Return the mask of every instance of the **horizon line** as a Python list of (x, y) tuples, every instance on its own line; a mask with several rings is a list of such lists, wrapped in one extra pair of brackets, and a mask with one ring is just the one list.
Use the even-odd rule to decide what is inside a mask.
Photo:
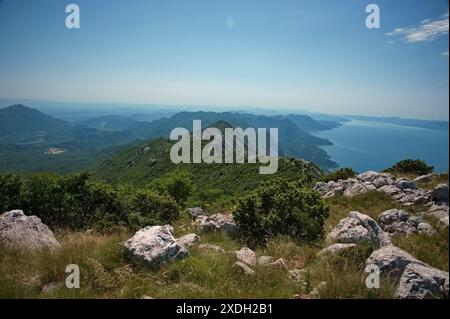
[[(128, 107), (131, 109), (134, 107), (142, 108), (149, 107), (163, 107), (180, 111), (188, 111), (192, 112), (197, 111), (203, 111), (202, 108), (210, 111), (214, 111), (213, 108), (219, 108), (223, 112), (227, 110), (231, 112), (243, 111), (247, 108), (253, 110), (269, 111), (273, 113), (288, 113), (300, 115), (324, 115), (340, 117), (351, 117), (358, 116), (385, 119), (394, 118), (398, 119), (428, 121), (450, 123), (450, 116), (448, 119), (432, 118), (406, 117), (402, 115), (393, 115), (342, 113), (329, 113), (302, 108), (284, 107), (247, 106), (234, 106), (212, 105), (190, 104), (181, 104), (177, 105), (173, 104), (169, 104), (129, 102), (101, 102), (97, 101), (93, 102), (83, 101), (72, 101), (50, 100), (43, 99), (21, 98), (0, 97), (0, 101), (10, 100), (13, 101), (25, 101), (23, 102), (16, 102), (10, 105), (2, 107), (0, 109), (2, 109), (15, 104), (20, 104), (32, 108), (36, 108), (36, 106), (30, 105), (25, 105), (26, 102), (49, 103), (78, 104), (82, 107), (90, 105), (105, 106), (113, 106)], [(183, 110), (183, 108), (200, 108), (196, 110)], [(47, 106), (50, 108), (53, 106)]]

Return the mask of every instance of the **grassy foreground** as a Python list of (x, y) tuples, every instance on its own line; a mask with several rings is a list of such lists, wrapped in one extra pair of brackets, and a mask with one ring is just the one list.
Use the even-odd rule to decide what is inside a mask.
[[(257, 256), (268, 255), (284, 259), (289, 269), (301, 274), (297, 280), (293, 279), (288, 271), (274, 267), (254, 267), (255, 276), (246, 276), (236, 271), (234, 252), (242, 247), (242, 243), (221, 233), (200, 233), (202, 243), (209, 243), (222, 247), (226, 252), (218, 252), (196, 247), (190, 248), (191, 256), (183, 260), (161, 265), (157, 270), (127, 263), (121, 243), (133, 235), (125, 231), (110, 234), (65, 232), (55, 232), (63, 247), (55, 253), (41, 252), (14, 251), (4, 247), (0, 247), (0, 298), (140, 298), (145, 295), (155, 298), (295, 298), (345, 298), (391, 298), (393, 289), (388, 282), (382, 282), (381, 289), (366, 289), (365, 284), (364, 263), (373, 248), (363, 245), (338, 255), (322, 258), (316, 256), (317, 252), (327, 245), (323, 240), (312, 243), (298, 243), (284, 237), (276, 238), (263, 247), (256, 247)], [(440, 230), (432, 236), (419, 235), (394, 239), (394, 243), (432, 266), (448, 271), (448, 230)], [(349, 198), (339, 197), (328, 199), (330, 214), (325, 226), (327, 234), (351, 209), (376, 217), (385, 210), (398, 206), (383, 194), (375, 192)], [(69, 264), (78, 264), (81, 271), (81, 289), (67, 289), (65, 285), (65, 267)], [(176, 236), (196, 231), (188, 217), (184, 216), (174, 225)], [(414, 207), (409, 209), (413, 213), (421, 208)], [(315, 286), (320, 288), (311, 294)]]

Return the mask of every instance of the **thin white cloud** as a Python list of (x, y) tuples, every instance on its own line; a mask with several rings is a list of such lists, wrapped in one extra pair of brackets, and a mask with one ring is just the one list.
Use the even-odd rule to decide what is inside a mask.
[(427, 19), (422, 21), (419, 26), (396, 28), (392, 32), (386, 33), (387, 36), (398, 37), (402, 40), (407, 43), (416, 43), (420, 42), (431, 41), (441, 36), (448, 35), (449, 31), (449, 14), (448, 12), (438, 19), (433, 20), (431, 19)]
[(449, 57), (449, 51), (446, 51), (441, 53), (443, 54), (441, 55)]

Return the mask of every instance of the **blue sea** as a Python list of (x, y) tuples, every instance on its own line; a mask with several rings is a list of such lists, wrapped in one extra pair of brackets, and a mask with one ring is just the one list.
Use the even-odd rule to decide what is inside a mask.
[(409, 158), (425, 160), (428, 164), (434, 166), (437, 172), (447, 172), (449, 167), (449, 132), (429, 129), (411, 127), (392, 124), (356, 120), (352, 120), (335, 129), (315, 133), (315, 135), (325, 138), (333, 142), (333, 146), (324, 146), (323, 149), (328, 152), (332, 160), (338, 163), (340, 167), (350, 167), (359, 172), (363, 172), (369, 170), (374, 170), (378, 171), (391, 166), (400, 160)]

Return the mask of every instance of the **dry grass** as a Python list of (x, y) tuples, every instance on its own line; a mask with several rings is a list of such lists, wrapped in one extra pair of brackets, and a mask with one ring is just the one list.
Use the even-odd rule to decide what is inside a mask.
[[(55, 253), (19, 251), (0, 246), (0, 298), (141, 298), (144, 294), (156, 298), (291, 298), (297, 294), (307, 297), (311, 290), (322, 282), (328, 283), (320, 290), (319, 298), (391, 298), (393, 289), (388, 282), (383, 282), (380, 289), (366, 289), (364, 268), (366, 259), (372, 251), (371, 247), (360, 245), (347, 252), (324, 258), (317, 258), (317, 252), (325, 246), (325, 242), (305, 243), (295, 242), (286, 237), (275, 238), (265, 246), (255, 248), (258, 256), (266, 255), (284, 259), (289, 269), (304, 269), (303, 278), (299, 281), (292, 280), (287, 271), (271, 267), (254, 267), (256, 274), (252, 276), (243, 275), (236, 270), (234, 252), (244, 245), (237, 239), (233, 239), (221, 233), (200, 234), (202, 242), (221, 246), (227, 252), (223, 253), (193, 247), (189, 258), (161, 265), (158, 269), (150, 269), (128, 263), (121, 243), (133, 234), (126, 232), (108, 234), (60, 232), (56, 234), (63, 247)], [(387, 196), (377, 191), (349, 198), (339, 197), (327, 199), (331, 215), (325, 223), (326, 234), (353, 209), (375, 218), (383, 211), (400, 207)], [(440, 229), (434, 236), (420, 235), (393, 239), (395, 244), (432, 266), (448, 271), (448, 229)], [(69, 264), (79, 264), (81, 272), (81, 289), (67, 289), (64, 284), (66, 276), (65, 267)], [(173, 225), (176, 237), (192, 232), (199, 233), (189, 216), (184, 215)], [(420, 211), (420, 207), (413, 208), (409, 211)]]

